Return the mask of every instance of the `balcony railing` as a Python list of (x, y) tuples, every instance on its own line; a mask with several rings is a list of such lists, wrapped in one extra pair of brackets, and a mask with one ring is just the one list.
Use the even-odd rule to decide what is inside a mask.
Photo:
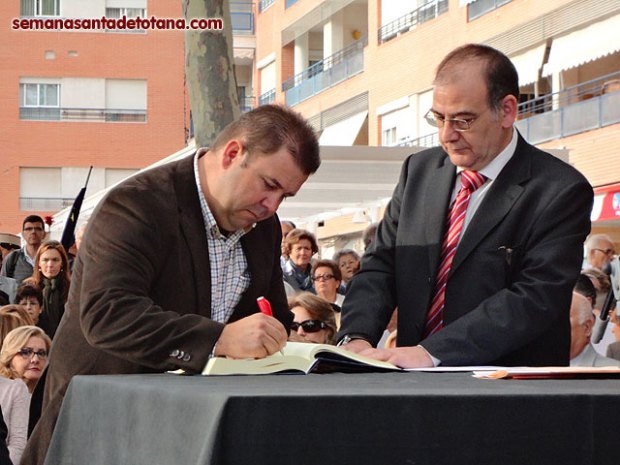
[(341, 82), (363, 71), (364, 65), (363, 49), (367, 44), (367, 36), (364, 37), (323, 60), (318, 62), (291, 78), (283, 82), (282, 90), (286, 92), (286, 104), (292, 106), (317, 94), (324, 90)]
[(263, 105), (271, 103), (275, 101), (275, 89), (271, 89), (271, 90), (264, 93), (259, 97), (259, 105)]
[(544, 96), (524, 102), (519, 105), (519, 120), (516, 125), (520, 132), (530, 143), (535, 144), (580, 133), (620, 122), (620, 71), (566, 89), (562, 91)]
[(25, 120), (66, 121), (86, 121), (109, 122), (146, 122), (146, 110), (112, 109), (96, 109), (48, 107), (20, 107), (20, 119)]
[(20, 210), (27, 211), (57, 211), (73, 205), (75, 198), (42, 198), (24, 197), (20, 197)]
[(513, 0), (477, 0), (467, 5), (468, 21), (471, 21), (488, 13), (512, 1)]
[(239, 98), (240, 111), (243, 113), (247, 112), (251, 110), (255, 107), (255, 97), (253, 96), (247, 96), (245, 97)]
[(264, 11), (267, 7), (274, 3), (275, 0), (260, 0), (258, 5), (259, 11), (260, 12)]
[(433, 0), (381, 27), (378, 32), (378, 40), (380, 44), (394, 38), (399, 34), (407, 32), (419, 24), (428, 21), (437, 17), (448, 10), (448, 0)]
[(252, 2), (231, 2), (230, 4), (231, 22), (234, 34), (249, 35), (254, 34), (254, 14), (252, 10)]
[(420, 147), (426, 147), (431, 148), (439, 145), (438, 133), (434, 133), (426, 135), (416, 138), (406, 138), (399, 141), (395, 146), (407, 146), (411, 147), (415, 146)]

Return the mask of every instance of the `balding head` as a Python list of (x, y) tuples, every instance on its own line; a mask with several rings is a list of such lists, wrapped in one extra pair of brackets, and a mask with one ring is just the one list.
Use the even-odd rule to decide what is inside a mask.
[(591, 336), (594, 323), (594, 315), (592, 311), (592, 307), (588, 299), (577, 292), (573, 292), (570, 310), (571, 338), (570, 355), (571, 360), (580, 354), (590, 341)]

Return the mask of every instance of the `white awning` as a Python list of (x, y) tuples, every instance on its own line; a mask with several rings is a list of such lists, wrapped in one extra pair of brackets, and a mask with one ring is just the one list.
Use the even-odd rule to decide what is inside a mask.
[(556, 72), (562, 71), (605, 56), (620, 50), (620, 14), (605, 20), (591, 25), (587, 27), (557, 38), (553, 40), (548, 61), (543, 70), (543, 75), (548, 76)]
[(459, 0), (459, 7), (463, 7), (477, 0)]
[(331, 146), (352, 146), (354, 143), (366, 119), (368, 112), (364, 111), (338, 122), (324, 129), (319, 139), (319, 144), (322, 146), (330, 145)]
[(536, 47), (518, 55), (510, 58), (518, 72), (519, 78), (519, 86), (525, 86), (535, 82), (538, 80), (538, 76), (541, 66), (542, 68), (546, 45), (544, 43)]

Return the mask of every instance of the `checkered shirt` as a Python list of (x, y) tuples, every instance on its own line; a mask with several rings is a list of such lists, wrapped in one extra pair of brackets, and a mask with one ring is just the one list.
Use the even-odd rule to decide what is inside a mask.
[(222, 234), (208, 206), (201, 187), (198, 166), (198, 155), (194, 157), (194, 173), (206, 231), (211, 273), (211, 319), (221, 323), (226, 323), (240, 300), (242, 294), (249, 286), (251, 277), (247, 265), (247, 261), (240, 240), (251, 228), (236, 231), (228, 237)]

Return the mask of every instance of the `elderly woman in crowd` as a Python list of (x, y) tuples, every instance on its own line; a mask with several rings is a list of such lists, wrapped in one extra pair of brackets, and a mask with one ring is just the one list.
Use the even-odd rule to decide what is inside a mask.
[(60, 242), (52, 240), (43, 243), (40, 247), (35, 258), (34, 271), (32, 277), (27, 279), (25, 283), (33, 285), (41, 289), (43, 296), (43, 310), (39, 319), (38, 326), (44, 330), (49, 337), (53, 338), (64, 311), (70, 284), (70, 271), (67, 253)]
[(0, 352), (0, 375), (10, 379), (20, 379), (24, 381), (30, 393), (32, 393), (41, 376), (42, 372), (47, 364), (49, 351), (51, 344), (51, 340), (42, 329), (35, 326), (21, 326), (9, 332), (4, 339)]
[(288, 299), (289, 308), (294, 314), (294, 320), (291, 326), (291, 330), (296, 333), (297, 337), (291, 338), (297, 341), (326, 344), (335, 344), (335, 336), (337, 331), (334, 311), (329, 303), (322, 298), (308, 292), (302, 292), (293, 297)]
[[(20, 379), (10, 379), (0, 376), (0, 404), (4, 421), (7, 427), (7, 445), (11, 460), (15, 464), (19, 464), (20, 459), (26, 443), (28, 430), (30, 395), (25, 383)], [(0, 308), (0, 346), (8, 333), (18, 327), (33, 324), (29, 315), (20, 305), (6, 305)]]
[(292, 286), (295, 291), (314, 291), (311, 275), (311, 260), (313, 255), (318, 252), (318, 247), (316, 239), (314, 235), (308, 231), (301, 229), (294, 229), (288, 233), (285, 243), (286, 252), (289, 257), (285, 263), (283, 269), (283, 275), (284, 281)]
[(353, 275), (359, 271), (360, 267), (360, 257), (353, 249), (342, 249), (334, 255), (334, 260), (338, 264), (342, 277), (342, 279), (339, 291), (342, 295), (346, 292), (346, 288)]

